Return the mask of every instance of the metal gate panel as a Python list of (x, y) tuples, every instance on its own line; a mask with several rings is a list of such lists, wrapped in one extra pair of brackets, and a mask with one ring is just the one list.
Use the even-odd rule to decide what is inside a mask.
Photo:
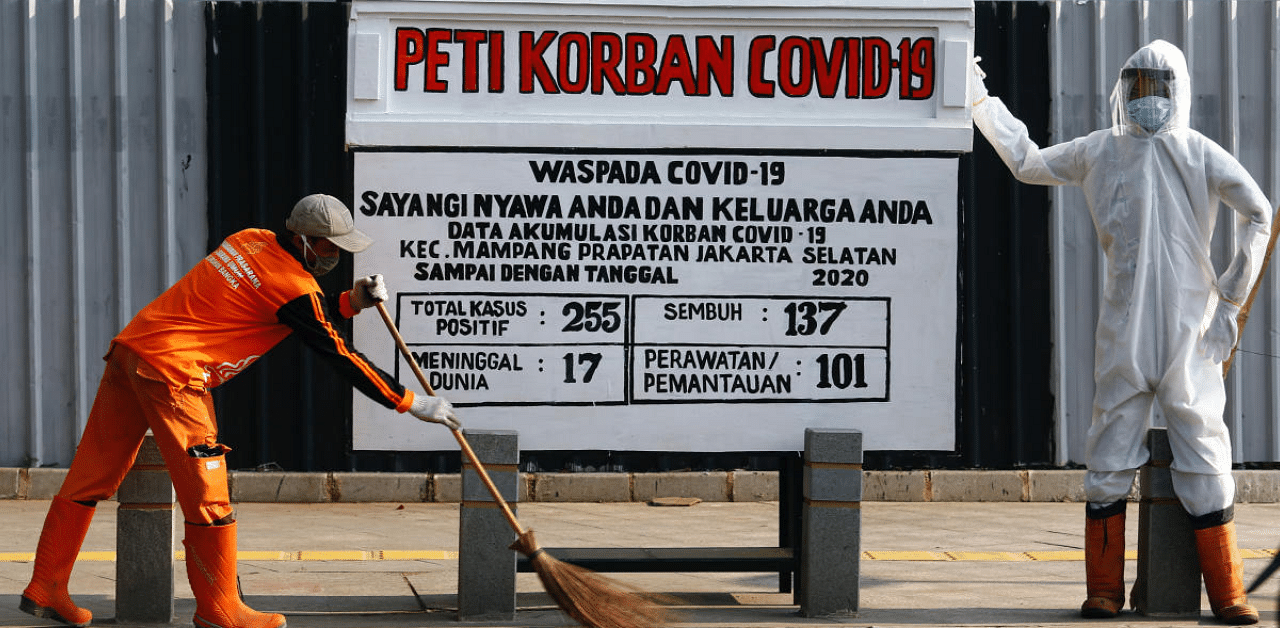
[(0, 238), (8, 297), (0, 306), (5, 348), (0, 365), (10, 376), (0, 406), (7, 418), (0, 425), (0, 466), (68, 465), (94, 396), (108, 342), (137, 310), (204, 254), (205, 224), (203, 27), (198, 2), (139, 0), (0, 0), (0, 137), (0, 197), (11, 223)]
[[(1277, 63), (1277, 45), (1280, 40), (1280, 3), (1269, 1), (1184, 0), (1180, 1), (1129, 0), (1086, 2), (1052, 2), (1050, 35), (1052, 64), (1050, 71), (1053, 93), (1051, 141), (1058, 144), (1110, 124), (1109, 96), (1123, 61), (1138, 47), (1160, 37), (1180, 47), (1187, 56), (1194, 92), (1191, 125), (1232, 152), (1255, 178), (1274, 205), (1280, 198), (1280, 108), (1280, 67)], [(1075, 188), (1055, 188), (1052, 193), (1052, 223), (1054, 292), (1054, 388), (1058, 401), (1056, 415), (1057, 464), (1084, 463), (1085, 438), (1091, 419), (1094, 332), (1103, 277), (1101, 254), (1083, 195)], [(1240, 349), (1227, 380), (1228, 404), (1225, 420), (1230, 429), (1236, 463), (1280, 461), (1280, 439), (1275, 418), (1280, 405), (1280, 319), (1278, 272), (1266, 276), (1240, 343)], [(1216, 242), (1215, 261), (1223, 269), (1227, 255), (1222, 241)], [(1233, 228), (1225, 217), (1218, 226), (1219, 233)]]
[[(0, 237), (10, 298), (0, 305), (5, 370), (12, 375), (0, 399), (0, 466), (68, 464), (100, 375), (100, 358), (110, 339), (136, 311), (206, 253), (212, 222), (221, 234), (241, 218), (205, 216), (206, 199), (258, 198), (250, 212), (278, 206), (276, 195), (292, 195), (315, 184), (345, 186), (331, 179), (328, 144), (307, 146), (308, 133), (328, 123), (294, 113), (289, 123), (300, 135), (298, 150), (258, 153), (266, 179), (218, 178), (220, 192), (206, 193), (205, 10), (213, 4), (196, 0), (0, 0), (0, 198), (13, 220)], [(1048, 10), (1049, 142), (1068, 140), (1109, 123), (1107, 98), (1121, 62), (1141, 43), (1162, 36), (1185, 49), (1197, 84), (1193, 125), (1235, 153), (1275, 203), (1280, 196), (1280, 112), (1280, 3), (1272, 1), (979, 2), (978, 8), (999, 15), (979, 37), (1005, 37), (999, 32)], [(1018, 341), (989, 329), (969, 339), (984, 370), (970, 364), (961, 419), (962, 451), (950, 458), (898, 452), (868, 464), (982, 467), (1080, 463), (1091, 413), (1093, 336), (1101, 278), (1095, 234), (1078, 189), (1049, 190), (1052, 371), (1048, 378), (1057, 402), (1051, 412), (1038, 392), (1013, 401), (1014, 386), (995, 381), (1037, 359), (1034, 353), (979, 348)], [(1269, 273), (1247, 328), (1229, 385), (1228, 418), (1242, 463), (1280, 460), (1280, 434), (1274, 418), (1280, 406), (1280, 301), (1280, 273)], [(244, 432), (240, 443), (257, 461), (288, 460), (290, 468), (443, 468), (437, 459), (394, 460), (369, 453), (351, 458), (339, 443), (346, 418), (338, 411), (311, 428), (300, 419), (279, 422), (283, 400), (231, 403), (244, 417), (222, 416)], [(1022, 338), (1040, 328), (1028, 303), (1041, 293), (1027, 290), (1037, 265), (1006, 269), (970, 295), (974, 326), (1021, 316)], [(567, 457), (591, 465), (661, 466), (662, 452), (545, 453), (548, 469)], [(296, 368), (305, 373), (311, 365), (285, 349), (271, 367), (273, 378), (243, 383), (246, 399), (266, 394), (279, 382), (293, 399), (301, 377), (278, 374)], [(972, 261), (991, 269), (1031, 257), (1035, 245), (976, 252)], [(213, 128), (221, 147), (263, 141), (260, 127)], [(1031, 64), (1014, 64), (1003, 97), (1045, 79)], [(230, 12), (279, 10), (282, 4), (305, 13), (324, 3), (217, 3)], [(279, 165), (299, 156), (325, 159), (325, 167), (299, 163), (288, 186), (280, 186)], [(1036, 227), (1015, 221), (1001, 225), (1007, 239), (1023, 238)], [(1008, 197), (1037, 212), (1035, 199), (1011, 189), (989, 193)], [(333, 410), (326, 390), (311, 405), (317, 416)], [(310, 71), (305, 59), (293, 57), (296, 72)], [(312, 182), (306, 172), (326, 173)], [(262, 215), (242, 219), (262, 224)]]

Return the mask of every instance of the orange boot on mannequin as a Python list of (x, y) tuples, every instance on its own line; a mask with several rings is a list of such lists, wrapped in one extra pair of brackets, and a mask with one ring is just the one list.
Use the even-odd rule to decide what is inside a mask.
[(197, 608), (192, 622), (198, 628), (285, 628), (286, 622), (284, 615), (257, 612), (245, 605), (240, 599), (237, 583), (237, 525), (233, 522), (226, 525), (185, 525), (186, 566), (190, 583), (197, 602)]
[(1085, 559), (1087, 590), (1087, 598), (1081, 608), (1081, 616), (1085, 618), (1113, 618), (1119, 614), (1124, 604), (1124, 565), (1125, 501), (1121, 501), (1101, 508), (1093, 508), (1091, 504), (1087, 511), (1085, 539)]
[(19, 609), (38, 617), (51, 619), (70, 625), (79, 627), (88, 626), (92, 619), (92, 613), (75, 605), (68, 594), (68, 580), (95, 511), (95, 507), (81, 504), (55, 495), (39, 539), (32, 579), (22, 595)]
[(1229, 520), (1224, 523), (1210, 527), (1195, 529), (1196, 544), (1206, 590), (1214, 615), (1222, 622), (1233, 625), (1246, 625), (1258, 623), (1259, 619), (1258, 611), (1248, 604), (1243, 583), (1243, 564), (1237, 545), (1234, 521)]

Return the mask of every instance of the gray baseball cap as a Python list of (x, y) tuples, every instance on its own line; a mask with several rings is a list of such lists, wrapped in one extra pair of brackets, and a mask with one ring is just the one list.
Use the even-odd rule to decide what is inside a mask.
[(350, 210), (337, 198), (324, 194), (314, 194), (304, 197), (296, 203), (285, 223), (286, 228), (300, 235), (326, 238), (342, 249), (353, 253), (360, 252), (372, 244), (372, 240), (366, 235), (355, 228)]

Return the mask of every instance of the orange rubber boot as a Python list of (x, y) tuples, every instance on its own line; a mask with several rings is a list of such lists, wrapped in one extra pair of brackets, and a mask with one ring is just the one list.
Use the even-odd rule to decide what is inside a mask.
[(1247, 601), (1243, 580), (1243, 565), (1237, 544), (1234, 522), (1229, 521), (1224, 524), (1195, 531), (1196, 545), (1206, 590), (1214, 615), (1222, 622), (1233, 625), (1248, 625), (1259, 622), (1259, 614)]
[(237, 580), (237, 557), (236, 524), (206, 526), (187, 523), (185, 529), (186, 564), (188, 576), (198, 606), (192, 621), (197, 628), (285, 628), (286, 622), (284, 615), (257, 612), (243, 604), (239, 595)]
[(96, 509), (55, 495), (52, 501), (38, 544), (32, 579), (22, 595), (19, 609), (37, 617), (52, 619), (76, 627), (89, 626), (93, 613), (75, 605), (68, 593), (68, 580)]
[(1124, 502), (1120, 502), (1119, 512), (1098, 518), (1087, 515), (1085, 537), (1085, 559), (1087, 590), (1087, 598), (1081, 608), (1081, 616), (1085, 618), (1115, 618), (1124, 606), (1124, 551), (1125, 519)]

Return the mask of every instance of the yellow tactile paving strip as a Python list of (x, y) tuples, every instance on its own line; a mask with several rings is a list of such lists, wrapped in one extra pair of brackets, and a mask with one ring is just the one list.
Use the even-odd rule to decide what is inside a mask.
[[(1084, 561), (1083, 550), (1059, 550), (1016, 552), (934, 551), (893, 551), (871, 550), (862, 552), (862, 560), (884, 561), (992, 562)], [(301, 551), (238, 551), (238, 561), (403, 561), (426, 560), (458, 560), (457, 551), (403, 550), (305, 550)], [(110, 551), (81, 551), (79, 561), (115, 561), (117, 553)], [(1277, 549), (1241, 549), (1240, 553), (1243, 559), (1270, 559), (1277, 555)], [(0, 552), (0, 562), (30, 562), (34, 560), (34, 552)], [(1126, 551), (1126, 559), (1137, 560), (1137, 550)], [(185, 552), (179, 551), (175, 553), (175, 560), (185, 560)]]

